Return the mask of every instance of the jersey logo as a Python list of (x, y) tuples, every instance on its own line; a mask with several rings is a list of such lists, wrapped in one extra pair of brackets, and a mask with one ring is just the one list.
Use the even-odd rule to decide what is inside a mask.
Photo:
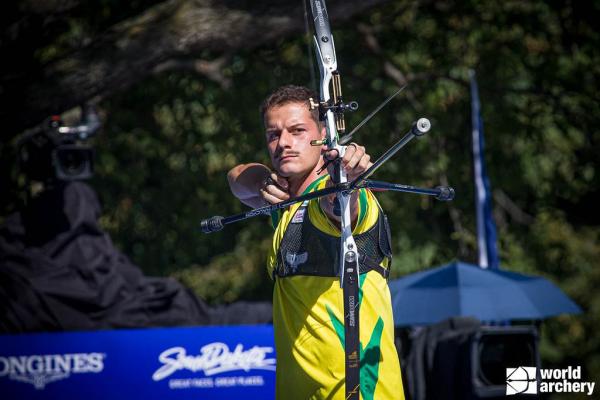
[(291, 223), (301, 223), (303, 222), (306, 210), (306, 208), (302, 207), (295, 213)]
[(294, 274), (297, 270), (299, 265), (304, 263), (307, 261), (308, 257), (308, 253), (306, 252), (298, 254), (299, 253), (292, 253), (288, 252), (286, 252), (286, 261), (287, 265), (289, 265)]

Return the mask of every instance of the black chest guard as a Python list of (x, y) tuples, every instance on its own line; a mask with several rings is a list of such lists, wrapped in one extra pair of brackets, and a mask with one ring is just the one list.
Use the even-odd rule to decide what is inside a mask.
[[(308, 214), (308, 203), (304, 202), (294, 215), (285, 232), (278, 251), (276, 268), (273, 272), (274, 277), (284, 277), (300, 275), (335, 277), (339, 275), (340, 239), (322, 232), (311, 223)], [(360, 275), (374, 269), (387, 279), (391, 265), (391, 237), (389, 225), (386, 216), (380, 208), (377, 222), (368, 231), (354, 236), (359, 256), (359, 269)], [(387, 269), (379, 265), (386, 256), (390, 260)]]

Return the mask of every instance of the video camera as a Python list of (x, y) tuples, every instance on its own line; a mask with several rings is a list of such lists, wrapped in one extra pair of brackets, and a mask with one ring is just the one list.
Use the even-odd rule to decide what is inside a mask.
[(83, 143), (95, 134), (101, 125), (96, 111), (93, 106), (86, 106), (83, 110), (80, 124), (76, 126), (65, 126), (59, 116), (52, 116), (39, 126), (25, 133), (18, 142), (18, 151), (21, 170), (25, 173), (29, 180), (47, 181), (55, 179), (66, 181), (89, 179), (93, 174), (94, 149)]

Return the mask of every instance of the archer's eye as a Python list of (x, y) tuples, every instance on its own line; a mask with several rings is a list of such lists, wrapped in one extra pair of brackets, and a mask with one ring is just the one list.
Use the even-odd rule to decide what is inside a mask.
[(271, 142), (275, 140), (279, 137), (279, 132), (275, 131), (270, 131), (266, 133), (267, 142)]

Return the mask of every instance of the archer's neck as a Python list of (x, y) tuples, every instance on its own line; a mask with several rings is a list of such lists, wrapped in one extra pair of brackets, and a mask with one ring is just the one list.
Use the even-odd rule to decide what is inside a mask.
[(318, 172), (324, 164), (322, 159), (315, 167), (311, 172), (304, 176), (290, 177), (288, 178), (289, 186), (289, 194), (293, 197), (297, 197), (301, 195), (306, 189), (309, 185), (317, 179), (327, 174), (327, 169), (323, 170), (320, 174)]

